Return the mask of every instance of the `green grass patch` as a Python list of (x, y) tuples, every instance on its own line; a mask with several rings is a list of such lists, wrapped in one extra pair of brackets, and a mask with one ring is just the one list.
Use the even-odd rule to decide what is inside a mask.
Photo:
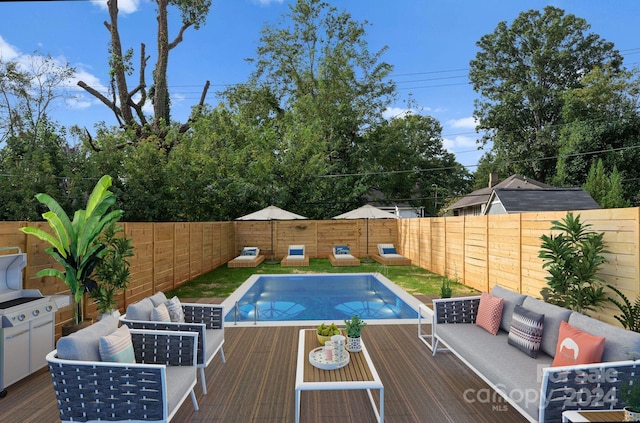
[[(332, 267), (328, 259), (311, 259), (309, 267), (283, 267), (278, 264), (269, 264), (263, 263), (255, 268), (229, 268), (225, 265), (221, 266), (206, 274), (202, 275), (167, 293), (171, 297), (175, 295), (181, 298), (226, 298), (232, 293), (247, 279), (254, 274), (294, 274), (317, 273), (381, 273), (411, 294), (440, 295), (440, 288), (444, 277), (416, 266), (384, 266), (376, 262), (372, 263), (363, 263), (358, 267)], [(454, 296), (478, 294), (476, 290), (451, 280), (451, 286)]]

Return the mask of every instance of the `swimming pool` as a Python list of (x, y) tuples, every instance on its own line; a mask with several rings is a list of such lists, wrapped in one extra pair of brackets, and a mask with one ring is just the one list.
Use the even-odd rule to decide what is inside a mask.
[(369, 323), (378, 322), (415, 322), (419, 301), (407, 293), (381, 274), (360, 273), (353, 274), (253, 275), (224, 302), (226, 315), (224, 322), (238, 324), (279, 324), (297, 322), (308, 324), (313, 322), (334, 321), (338, 323), (356, 314)]

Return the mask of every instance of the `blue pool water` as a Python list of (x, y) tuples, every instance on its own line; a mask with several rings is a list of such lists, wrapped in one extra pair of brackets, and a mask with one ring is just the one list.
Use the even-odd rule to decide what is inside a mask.
[[(399, 297), (403, 292), (406, 297), (410, 297), (387, 279), (373, 274), (314, 274), (312, 275), (272, 275), (252, 276), (238, 291), (245, 291), (237, 293), (225, 307), (226, 313), (225, 322), (255, 322), (330, 320), (341, 321), (357, 315), (366, 320), (391, 319), (417, 319), (417, 311)], [(394, 285), (391, 289), (386, 285)]]

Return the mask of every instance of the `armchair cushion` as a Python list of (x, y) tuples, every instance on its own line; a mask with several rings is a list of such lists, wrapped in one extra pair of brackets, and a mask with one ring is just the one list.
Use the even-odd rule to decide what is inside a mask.
[(128, 325), (123, 325), (111, 334), (101, 337), (99, 341), (99, 350), (101, 361), (110, 362), (131, 363), (135, 363), (135, 357), (131, 335), (127, 326)]
[(127, 318), (131, 320), (151, 321), (151, 313), (154, 307), (154, 305), (150, 298), (146, 298), (138, 302), (128, 305), (126, 312)]
[(118, 319), (112, 316), (107, 316), (99, 321), (81, 330), (61, 338), (57, 341), (57, 350), (58, 356), (62, 359), (70, 360), (93, 361), (100, 361), (99, 344), (100, 337), (113, 333), (118, 327)]

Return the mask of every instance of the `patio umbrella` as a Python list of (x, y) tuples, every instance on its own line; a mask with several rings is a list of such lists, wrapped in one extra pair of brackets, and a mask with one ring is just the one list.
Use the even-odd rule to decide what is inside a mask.
[(358, 208), (342, 214), (333, 217), (332, 219), (366, 219), (366, 251), (367, 259), (369, 256), (369, 219), (399, 219), (396, 215), (388, 212), (367, 204)]
[(235, 220), (250, 221), (270, 221), (271, 227), (271, 258), (270, 262), (274, 264), (274, 259), (273, 255), (274, 251), (273, 242), (273, 220), (287, 220), (308, 219), (306, 217), (287, 211), (272, 205), (265, 208), (238, 218)]

